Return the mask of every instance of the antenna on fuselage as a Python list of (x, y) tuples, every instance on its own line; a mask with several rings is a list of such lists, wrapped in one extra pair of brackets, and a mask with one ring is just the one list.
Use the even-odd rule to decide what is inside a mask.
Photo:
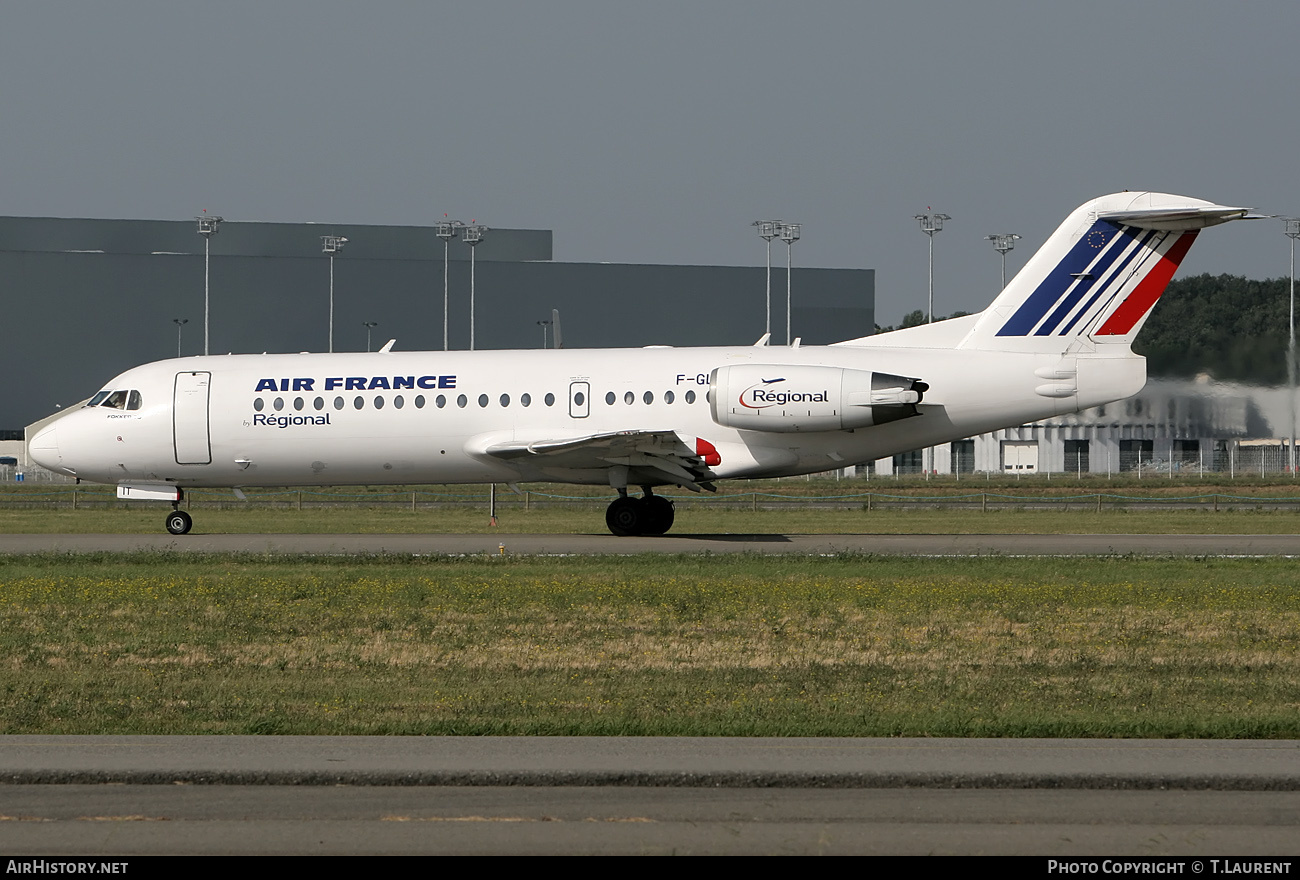
[(395, 338), (389, 340), (379, 351), (379, 353), (389, 353), (393, 347), (395, 343)]
[(563, 349), (563, 345), (561, 332), (560, 317), (558, 309), (552, 309), (552, 328), (554, 349)]

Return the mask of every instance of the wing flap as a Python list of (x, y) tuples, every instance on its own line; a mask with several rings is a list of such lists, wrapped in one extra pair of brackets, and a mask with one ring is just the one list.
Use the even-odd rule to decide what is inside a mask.
[(517, 439), (491, 443), (481, 450), (484, 455), (514, 463), (527, 463), (540, 467), (582, 470), (622, 468), (628, 470), (630, 483), (667, 483), (699, 492), (713, 477), (699, 448), (699, 440), (684, 437), (673, 431), (624, 431), (587, 435), (573, 438)]

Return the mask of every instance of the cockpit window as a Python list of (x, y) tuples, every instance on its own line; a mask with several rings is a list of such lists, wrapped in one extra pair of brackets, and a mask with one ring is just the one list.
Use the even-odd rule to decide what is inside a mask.
[(100, 391), (86, 403), (87, 407), (99, 406), (116, 409), (139, 410), (142, 405), (142, 396), (138, 390), (131, 390), (127, 391)]

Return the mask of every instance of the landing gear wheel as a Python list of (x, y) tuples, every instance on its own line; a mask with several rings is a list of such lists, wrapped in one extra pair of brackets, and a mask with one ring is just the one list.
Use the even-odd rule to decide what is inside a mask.
[(183, 535), (188, 533), (192, 527), (192, 518), (187, 512), (176, 510), (168, 514), (165, 523), (168, 532), (174, 535)]
[(663, 535), (672, 527), (675, 517), (675, 511), (673, 503), (670, 499), (660, 496), (649, 496), (641, 500), (644, 518), (643, 534), (650, 535)]
[(607, 509), (606, 522), (609, 529), (614, 535), (622, 537), (638, 535), (642, 533), (646, 524), (646, 514), (644, 505), (640, 499), (624, 496), (614, 499)]

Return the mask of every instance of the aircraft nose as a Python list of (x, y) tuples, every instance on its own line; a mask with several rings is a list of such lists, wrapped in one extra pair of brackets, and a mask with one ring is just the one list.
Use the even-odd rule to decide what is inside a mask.
[(59, 469), (61, 458), (57, 441), (57, 429), (55, 425), (48, 425), (37, 432), (31, 439), (28, 446), (29, 454), (32, 460), (43, 467), (52, 470)]

